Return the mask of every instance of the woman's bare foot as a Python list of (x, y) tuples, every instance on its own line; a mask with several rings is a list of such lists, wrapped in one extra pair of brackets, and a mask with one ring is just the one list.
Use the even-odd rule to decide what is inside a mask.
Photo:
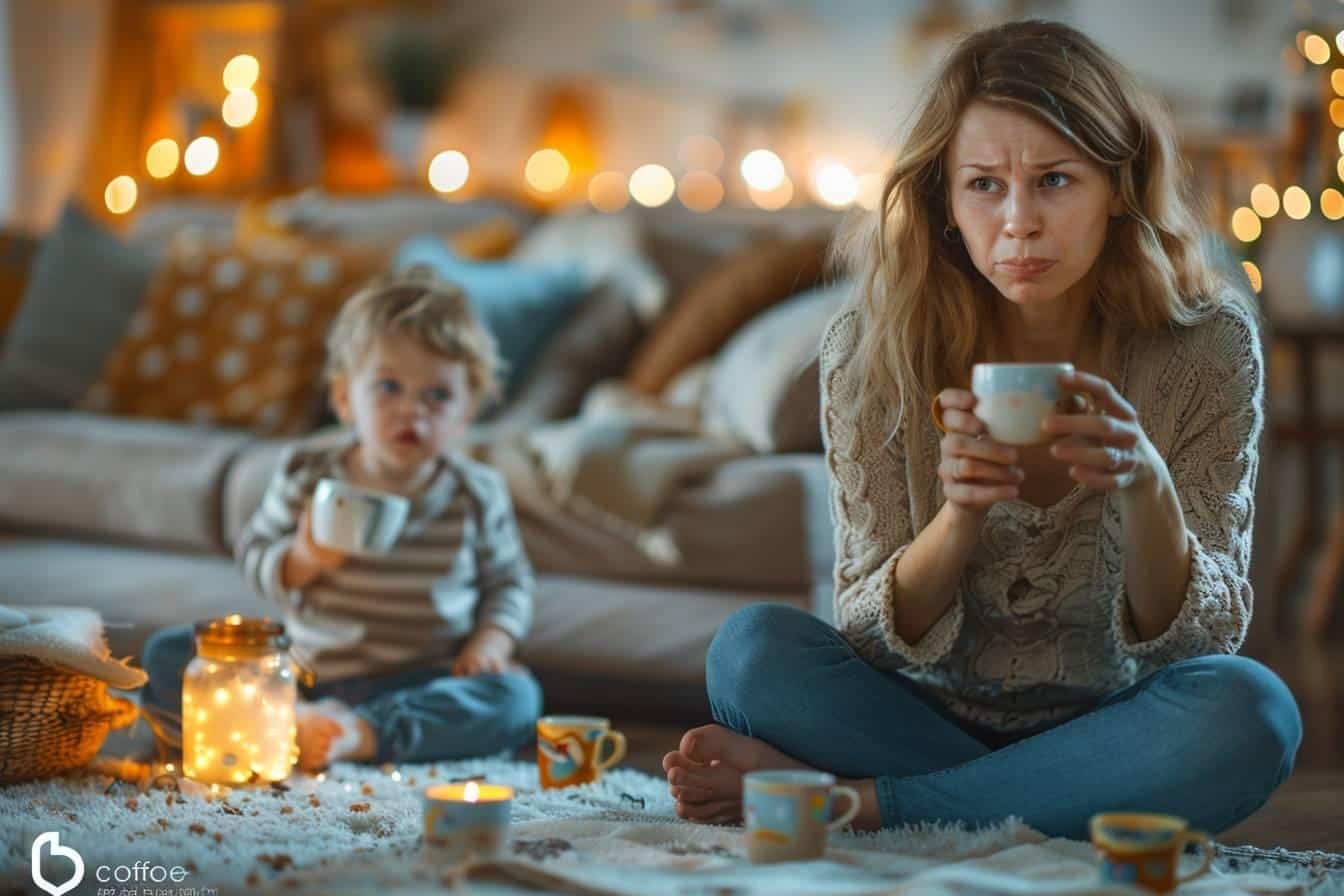
[(376, 734), (370, 724), (342, 703), (328, 698), (314, 703), (301, 703), (296, 720), (296, 740), (299, 751), (298, 765), (303, 771), (314, 772), (324, 769), (332, 762), (340, 760), (365, 761), (373, 759), (377, 753)]
[(781, 752), (762, 740), (742, 735), (716, 724), (695, 728), (684, 734), (677, 751), (666, 754), (662, 763), (679, 816), (695, 822), (718, 824), (734, 823), (741, 820), (742, 776), (747, 772), (759, 769), (808, 769), (806, 765)]

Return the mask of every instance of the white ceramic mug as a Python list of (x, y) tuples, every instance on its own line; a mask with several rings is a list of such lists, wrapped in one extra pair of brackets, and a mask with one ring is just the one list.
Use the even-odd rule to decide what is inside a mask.
[(972, 391), (977, 398), (974, 414), (985, 423), (991, 438), (1004, 444), (1025, 445), (1045, 442), (1049, 435), (1042, 430), (1042, 421), (1054, 411), (1063, 392), (1058, 383), (1060, 377), (1074, 373), (1073, 364), (1062, 362), (1029, 364), (995, 363), (975, 364), (972, 371)]
[(407, 497), (360, 488), (337, 479), (325, 478), (320, 481), (315, 489), (312, 508), (312, 537), (317, 544), (355, 555), (381, 555), (391, 550), (404, 526), (410, 511), (411, 503)]

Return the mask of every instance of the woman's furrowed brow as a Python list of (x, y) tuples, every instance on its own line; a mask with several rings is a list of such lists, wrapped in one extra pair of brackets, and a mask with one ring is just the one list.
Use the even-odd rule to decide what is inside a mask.
[[(1071, 163), (1082, 163), (1081, 159), (1074, 157), (1065, 157), (1039, 163), (1027, 163), (1027, 167), (1039, 170), (1044, 170)], [(1004, 166), (998, 164), (969, 162), (959, 166), (958, 170), (969, 168), (984, 171), (994, 171)]]

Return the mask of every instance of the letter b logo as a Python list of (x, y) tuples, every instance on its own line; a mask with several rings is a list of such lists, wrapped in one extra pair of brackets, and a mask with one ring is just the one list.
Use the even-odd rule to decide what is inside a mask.
[[(51, 896), (62, 896), (80, 884), (84, 875), (84, 864), (81, 856), (75, 849), (61, 846), (59, 840), (59, 832), (51, 831), (42, 834), (33, 842), (31, 857), (33, 882)], [(73, 876), (63, 884), (55, 884), (45, 878), (42, 869), (42, 849), (44, 845), (49, 847), (51, 855), (67, 859), (74, 865)]]

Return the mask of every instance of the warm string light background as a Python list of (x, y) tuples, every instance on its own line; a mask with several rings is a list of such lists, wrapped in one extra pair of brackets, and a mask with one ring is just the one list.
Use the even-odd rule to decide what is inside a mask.
[[(1272, 184), (1260, 182), (1250, 189), (1248, 203), (1233, 210), (1229, 223), (1230, 233), (1250, 251), (1264, 234), (1264, 223), (1281, 213), (1293, 221), (1303, 221), (1313, 214), (1312, 192), (1300, 184), (1287, 185), (1280, 193)], [(1296, 34), (1296, 51), (1311, 65), (1321, 67), (1334, 66), (1329, 75), (1329, 84), (1335, 95), (1328, 101), (1329, 124), (1339, 132), (1335, 135), (1339, 154), (1335, 161), (1334, 180), (1344, 183), (1344, 28), (1334, 35), (1334, 48), (1324, 36), (1304, 30)], [(1320, 187), (1315, 208), (1328, 221), (1337, 221), (1344, 217), (1344, 196), (1337, 182)], [(1254, 260), (1246, 259), (1241, 262), (1253, 288), (1258, 294), (1263, 288), (1263, 275)]]
[[(665, 166), (651, 161), (626, 174), (616, 170), (602, 170), (588, 177), (585, 196), (595, 210), (611, 213), (625, 208), (631, 201), (652, 209), (676, 199), (693, 212), (709, 212), (723, 203), (726, 193), (724, 177), (740, 177), (753, 204), (765, 210), (778, 210), (794, 202), (797, 189), (780, 156), (764, 146), (745, 153), (733, 171), (725, 171), (725, 154), (720, 142), (710, 135), (694, 134), (683, 139), (678, 155), (685, 172), (678, 178)], [(881, 170), (857, 172), (842, 160), (825, 157), (814, 160), (804, 179), (811, 200), (837, 210), (857, 204), (872, 210), (880, 200)], [(144, 175), (162, 181), (177, 173), (180, 165), (191, 176), (204, 177), (215, 170), (222, 154), (218, 139), (200, 135), (181, 149), (175, 139), (165, 137), (155, 140), (144, 158)], [(225, 94), (220, 107), (220, 119), (232, 129), (244, 128), (255, 122), (260, 102), (255, 88), (262, 72), (256, 57), (242, 53), (229, 61), (221, 75)], [(529, 189), (544, 197), (572, 188), (575, 172), (562, 150), (544, 146), (531, 154), (522, 167), (523, 180)], [(444, 148), (431, 157), (424, 174), (429, 187), (447, 197), (462, 190), (473, 177), (470, 158), (458, 148)], [(141, 191), (135, 174), (114, 176), (105, 189), (105, 206), (112, 214), (125, 215), (136, 207)]]
[[(626, 171), (608, 169), (585, 172), (556, 146), (540, 146), (522, 163), (519, 178), (529, 195), (544, 202), (585, 202), (599, 212), (614, 213), (633, 203), (652, 208), (676, 201), (694, 212), (709, 212), (737, 194), (761, 209), (775, 210), (805, 202), (841, 210), (856, 205), (872, 211), (879, 204), (885, 159), (868, 154), (870, 165), (863, 169), (842, 158), (816, 157), (802, 170), (789, 170), (781, 156), (766, 145), (751, 149), (736, 159), (727, 159), (722, 143), (710, 134), (690, 134), (681, 140), (677, 156), (679, 175), (657, 160)], [(1330, 222), (1344, 218), (1344, 195), (1338, 182), (1344, 180), (1344, 29), (1332, 37), (1304, 30), (1297, 33), (1293, 50), (1314, 67), (1330, 67), (1329, 82), (1334, 94), (1327, 107), (1330, 125), (1337, 130), (1338, 151), (1331, 183), (1277, 185), (1261, 181), (1221, 225), (1242, 244), (1248, 257), (1242, 264), (1256, 292), (1262, 289), (1262, 274), (1252, 257), (1265, 223), (1280, 214), (1299, 222), (1317, 212)], [(183, 170), (192, 178), (203, 178), (215, 171), (225, 150), (214, 136), (199, 135), (182, 147), (171, 137), (158, 137), (145, 153), (142, 171), (120, 173), (108, 182), (103, 196), (107, 210), (119, 216), (132, 212), (141, 198), (143, 179), (165, 181)], [(263, 72), (256, 56), (243, 53), (230, 59), (221, 72), (218, 120), (238, 131), (256, 123), (261, 102), (257, 88)], [(438, 146), (421, 173), (422, 183), (447, 199), (463, 193), (473, 182), (473, 162), (463, 147)]]

